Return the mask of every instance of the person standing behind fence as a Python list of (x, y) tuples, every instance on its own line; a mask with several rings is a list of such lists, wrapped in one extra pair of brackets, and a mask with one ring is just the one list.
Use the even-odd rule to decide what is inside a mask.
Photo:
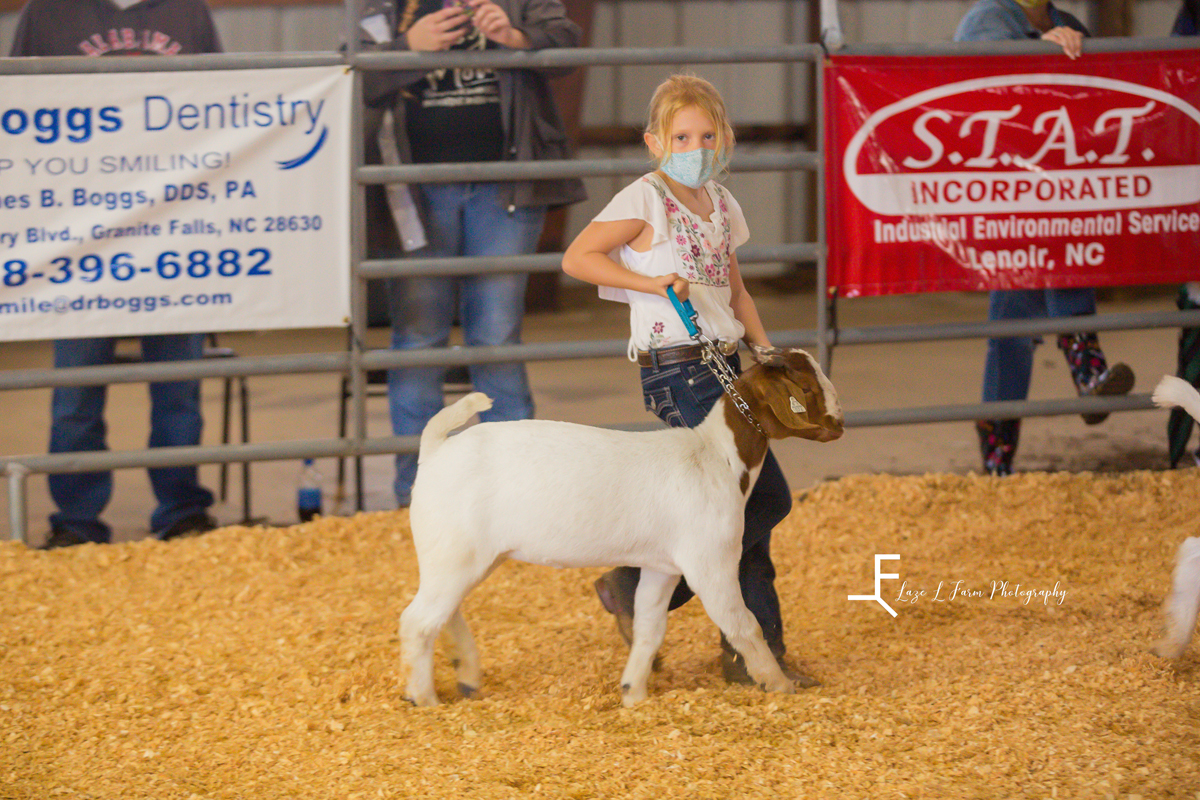
[[(990, 41), (1040, 39), (1057, 43), (1071, 60), (1079, 57), (1087, 30), (1079, 20), (1044, 0), (979, 0), (969, 9), (957, 28), (954, 41)], [(1097, 307), (1094, 288), (1067, 289), (1006, 290), (989, 292), (989, 321), (1094, 315)], [(1079, 395), (1117, 395), (1129, 393), (1134, 383), (1133, 371), (1121, 362), (1109, 368), (1095, 332), (1058, 335), (1058, 346), (1063, 352)], [(986, 357), (982, 396), (984, 402), (1026, 400), (1032, 375), (1034, 347), (1041, 339), (1029, 337), (990, 338)], [(993, 475), (1010, 475), (1020, 432), (1020, 419), (976, 421), (985, 471)], [(1086, 413), (1082, 417), (1089, 426), (1105, 421), (1107, 413)]]
[[(414, 70), (364, 73), (364, 98), (369, 107), (391, 111), (391, 137), (397, 162), (416, 164), (556, 160), (571, 157), (566, 135), (547, 78), (571, 70), (454, 68), (429, 72)], [(556, 0), (401, 0), (369, 0), (360, 27), (363, 49), (376, 51), (517, 50), (579, 46), (582, 32)], [(548, 208), (585, 199), (582, 182), (576, 179), (530, 181), (429, 184), (407, 187), (421, 229), (399, 231), (406, 248), (414, 236), (429, 243), (419, 254), (433, 257), (504, 256), (534, 253)], [(527, 277), (525, 273), (389, 279), (387, 289), (393, 349), (447, 347), (456, 312), (468, 346), (512, 345), (520, 342)], [(413, 367), (389, 370), (389, 400), (394, 434), (416, 435), (443, 405), (444, 367)], [(473, 386), (493, 398), (494, 406), (481, 415), (486, 422), (532, 418), (533, 403), (523, 363), (473, 364), (468, 368)], [(416, 453), (398, 455), (394, 489), (398, 505), (408, 506), (417, 463)]]
[[(30, 0), (19, 16), (11, 56), (93, 56), (164, 55), (220, 52), (219, 40), (207, 5), (199, 0)], [(51, 531), (45, 549), (111, 540), (111, 529), (99, 518), (112, 496), (112, 472), (49, 475), (49, 489), (58, 511), (50, 516)], [(150, 481), (157, 503), (150, 520), (151, 531), (161, 540), (211, 531), (217, 523), (206, 511), (213, 504), (213, 494), (199, 484), (196, 466), (149, 468)], [(58, 387), (53, 390), (50, 453), (107, 450), (104, 411), (107, 386)], [(150, 383), (151, 411), (150, 447), (199, 445), (202, 426), (199, 380)], [(54, 366), (60, 368), (104, 365), (114, 362), (115, 337), (61, 340), (54, 342)], [(202, 357), (203, 334), (141, 336), (142, 359), (148, 362), (185, 361)]]

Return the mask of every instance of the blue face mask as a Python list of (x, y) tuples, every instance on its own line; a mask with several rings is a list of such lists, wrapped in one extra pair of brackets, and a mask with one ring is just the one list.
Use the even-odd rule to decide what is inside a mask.
[(712, 178), (716, 167), (715, 151), (707, 148), (698, 148), (687, 152), (672, 153), (665, 162), (660, 165), (659, 169), (665, 174), (679, 183), (690, 188), (697, 189), (701, 187)]

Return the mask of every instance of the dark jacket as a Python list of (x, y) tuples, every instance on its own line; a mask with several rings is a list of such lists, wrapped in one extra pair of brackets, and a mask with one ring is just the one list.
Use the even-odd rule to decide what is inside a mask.
[[(497, 69), (506, 161), (562, 160), (572, 157), (570, 145), (548, 83), (549, 77), (570, 73), (572, 69)], [(366, 163), (381, 163), (376, 137), (384, 109), (392, 110), (399, 160), (403, 163), (411, 163), (405, 123), (405, 102), (400, 91), (425, 77), (425, 70), (398, 70), (388, 72), (366, 71), (363, 77), (364, 99), (366, 103), (364, 126), (367, 138), (365, 150)], [(565, 8), (559, 0), (494, 0), (508, 15), (514, 27), (522, 31), (531, 43), (531, 49), (579, 46), (581, 39), (581, 29), (566, 16)], [(581, 180), (573, 178), (505, 183), (509, 191), (501, 192), (504, 204), (517, 207), (566, 205), (586, 198)], [(408, 51), (407, 38), (396, 31), (405, 0), (367, 0), (363, 19), (383, 14), (394, 39), (379, 45), (360, 27), (360, 47), (364, 52)], [(419, 187), (410, 185), (418, 208), (422, 207)], [(382, 191), (371, 194), (381, 198)]]
[[(1032, 39), (1040, 39), (1042, 33), (1034, 27), (1015, 0), (978, 0), (967, 12), (959, 23), (954, 37), (954, 41), (994, 41)], [(1085, 26), (1074, 16), (1049, 4), (1049, 13), (1054, 27), (1063, 26), (1073, 28), (1086, 36), (1090, 35)]]
[(1171, 35), (1176, 36), (1193, 36), (1200, 35), (1200, 3), (1195, 0), (1185, 0), (1176, 18)]
[(78, 56), (198, 54), (220, 52), (221, 48), (207, 5), (201, 0), (145, 0), (123, 10), (108, 0), (30, 0), (21, 12), (11, 52), (11, 56)]

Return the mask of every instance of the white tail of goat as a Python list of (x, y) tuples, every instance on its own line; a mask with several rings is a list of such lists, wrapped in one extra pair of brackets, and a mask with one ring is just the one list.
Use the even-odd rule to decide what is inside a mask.
[(487, 395), (480, 392), (473, 392), (435, 414), (427, 424), (421, 435), (418, 463), (433, 454), (453, 431), (464, 425), (477, 413), (492, 408), (493, 401)]

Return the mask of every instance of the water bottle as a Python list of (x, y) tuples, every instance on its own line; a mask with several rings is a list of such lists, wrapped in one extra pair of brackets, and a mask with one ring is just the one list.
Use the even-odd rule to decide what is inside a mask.
[(321, 493), (321, 475), (315, 467), (313, 459), (304, 460), (298, 483), (297, 502), (299, 522), (308, 522), (321, 513), (322, 498)]

